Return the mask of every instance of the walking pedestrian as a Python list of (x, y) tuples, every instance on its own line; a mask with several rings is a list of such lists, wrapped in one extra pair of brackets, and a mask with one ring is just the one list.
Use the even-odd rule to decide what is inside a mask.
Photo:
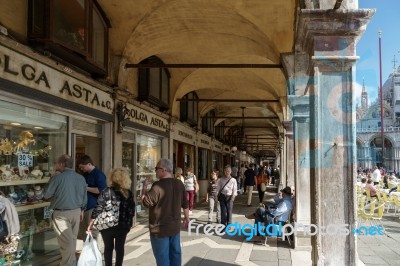
[(55, 232), (59, 246), (61, 255), (61, 261), (59, 265), (66, 265), (67, 266), (76, 265), (76, 256), (75, 258), (76, 243), (80, 222), (83, 218), (83, 210), (85, 209), (87, 201), (87, 196), (86, 189), (87, 185), (83, 176), (75, 172), (73, 168), (73, 159), (67, 154), (61, 156), (57, 159), (55, 169), (61, 173), (50, 178), (48, 185), (44, 193), (44, 198), (50, 200), (50, 209), (54, 209), (52, 216), (53, 228)]
[(224, 169), (224, 176), (217, 181), (218, 200), (220, 204), (221, 212), (221, 224), (226, 226), (232, 222), (232, 217), (233, 203), (237, 194), (237, 184), (236, 179), (231, 177), (231, 168), (228, 164)]
[(107, 205), (108, 200), (115, 202), (119, 205), (119, 212), (118, 223), (117, 225), (100, 231), (104, 244), (104, 258), (105, 266), (112, 266), (112, 260), (114, 248), (116, 256), (115, 261), (115, 266), (122, 266), (125, 252), (125, 244), (126, 238), (133, 224), (133, 217), (135, 213), (135, 205), (132, 191), (131, 190), (131, 179), (127, 169), (119, 168), (112, 171), (110, 180), (111, 182), (111, 186), (101, 192), (98, 198), (96, 206), (92, 213), (91, 220), (88, 226), (87, 230), (91, 232), (93, 228), (94, 219), (101, 215)]
[[(99, 168), (95, 166), (91, 157), (87, 155), (83, 155), (77, 162), (78, 168), (83, 174), (85, 178), (87, 185), (87, 205), (83, 215), (83, 219), (80, 224), (78, 235), (78, 239), (82, 240), (86, 240), (86, 232), (88, 227), (91, 220), (93, 210), (96, 206), (99, 194), (107, 187), (107, 180), (105, 175)], [(96, 240), (99, 232), (97, 230), (93, 230), (92, 235)]]
[(149, 191), (145, 190), (149, 181), (145, 180), (143, 184), (142, 195), (142, 204), (149, 209), (149, 218), (150, 240), (154, 255), (158, 266), (182, 266), (182, 258), (180, 240), (181, 214), (181, 208), (183, 208), (184, 214), (184, 225), (187, 226), (189, 222), (189, 217), (188, 202), (186, 195), (185, 188), (181, 181), (173, 177), (172, 173), (173, 167), (172, 162), (167, 159), (161, 159), (155, 168), (156, 176), (159, 180), (154, 183)]
[(216, 220), (217, 223), (220, 223), (220, 205), (217, 198), (217, 174), (215, 171), (211, 171), (211, 180), (208, 185), (206, 197), (206, 201), (209, 205), (208, 224), (212, 224), (212, 219), (215, 205), (217, 207)]
[(263, 201), (264, 195), (266, 190), (266, 186), (268, 183), (268, 177), (266, 171), (263, 169), (262, 168), (259, 172), (259, 174), (257, 177), (257, 188), (259, 200), (259, 203), (262, 203)]
[(198, 187), (198, 184), (197, 179), (193, 172), (192, 168), (187, 168), (186, 172), (186, 176), (184, 177), (184, 181), (186, 193), (186, 196), (189, 203), (189, 214), (192, 214), (192, 212), (194, 204), (194, 199), (196, 191)]
[(255, 186), (257, 182), (256, 177), (254, 170), (254, 164), (250, 164), (249, 168), (244, 172), (245, 179), (244, 182), (245, 187), (246, 185), (248, 195), (247, 204), (248, 207), (253, 206), (251, 205), (252, 199), (252, 195), (253, 189)]
[(178, 167), (176, 167), (175, 170), (175, 177), (179, 180), (184, 184), (184, 178), (182, 174), (183, 174), (183, 172), (182, 168)]

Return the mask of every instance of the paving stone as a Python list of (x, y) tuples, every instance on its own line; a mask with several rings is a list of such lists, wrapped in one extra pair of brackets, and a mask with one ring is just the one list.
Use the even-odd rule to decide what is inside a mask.
[(285, 259), (289, 259), (290, 257), (290, 250), (286, 248), (280, 248), (279, 246), (278, 251), (278, 256), (279, 260)]
[(360, 258), (363, 263), (367, 265), (389, 265), (386, 262), (382, 261), (382, 258), (375, 256), (363, 256)]
[(254, 251), (251, 253), (250, 260), (251, 261), (257, 261), (274, 262), (278, 262), (278, 256), (277, 252), (271, 251)]
[(279, 260), (278, 262), (279, 266), (292, 266), (292, 264), (291, 260)]
[[(279, 266), (279, 262), (275, 261), (277, 262), (273, 262), (259, 261), (252, 261), (250, 262), (259, 266), (267, 266), (265, 265), (272, 266)], [(245, 265), (247, 264), (242, 264)]]

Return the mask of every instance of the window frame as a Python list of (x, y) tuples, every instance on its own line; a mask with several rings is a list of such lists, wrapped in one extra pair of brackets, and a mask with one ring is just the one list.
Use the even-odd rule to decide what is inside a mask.
[[(159, 67), (161, 68), (138, 68), (138, 101), (145, 101), (160, 108), (161, 111), (165, 111), (169, 109), (170, 93), (170, 80), (171, 76), (167, 68)], [(155, 56), (152, 56), (140, 62), (142, 64), (156, 64), (160, 65), (164, 64), (162, 60)], [(158, 82), (158, 95), (152, 95), (150, 90), (151, 86), (151, 73), (155, 73), (155, 81), (153, 82)], [(165, 78), (167, 80), (165, 83)]]
[(180, 102), (180, 121), (182, 122), (186, 122), (192, 126), (197, 126), (199, 121), (198, 117), (198, 108), (199, 98), (196, 92), (192, 91), (184, 96)]
[[(85, 32), (84, 49), (80, 49), (76, 46), (61, 39), (56, 35), (55, 26), (57, 12), (55, 9), (57, 2), (50, 0), (29, 0), (28, 5), (28, 42), (35, 48), (39, 50), (47, 51), (77, 68), (79, 68), (95, 76), (99, 76), (103, 77), (107, 75), (108, 61), (109, 33), (110, 23), (104, 12), (95, 0), (83, 0), (85, 5), (84, 12), (84, 23), (83, 27)], [(102, 60), (96, 60), (94, 57), (94, 48), (95, 42), (93, 41), (94, 37), (94, 13), (96, 13), (101, 23), (104, 35), (103, 43), (99, 45), (103, 47)], [(72, 6), (77, 0), (65, 2)], [(76, 33), (68, 32), (68, 34), (76, 37)], [(37, 14), (43, 14), (42, 18)]]

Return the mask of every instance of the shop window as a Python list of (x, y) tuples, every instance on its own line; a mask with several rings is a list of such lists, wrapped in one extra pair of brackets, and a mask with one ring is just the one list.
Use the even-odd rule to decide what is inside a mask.
[[(155, 170), (157, 163), (161, 158), (161, 139), (139, 134), (137, 134), (136, 149), (136, 162), (134, 162), (136, 166), (136, 200), (137, 204), (136, 206), (137, 214), (136, 221), (140, 223), (144, 221), (148, 221), (148, 209), (143, 207), (141, 203), (142, 189), (143, 183), (146, 178), (150, 183), (146, 189), (149, 190), (153, 182), (157, 181)], [(131, 154), (130, 150), (127, 154)], [(126, 157), (124, 160), (127, 161)]]
[(21, 240), (19, 244), (19, 250), (25, 251), (18, 260), (25, 261), (33, 260), (35, 265), (45, 265), (43, 261), (47, 259), (44, 254), (59, 253), (59, 246), (48, 243), (55, 243), (55, 235), (51, 225), (51, 212), (48, 207), (51, 203), (43, 200), (43, 189), (49, 181), (50, 175), (54, 173), (54, 168), (57, 157), (67, 152), (67, 117), (60, 115), (0, 100), (0, 192), (7, 196), (16, 207), (19, 216)]
[(38, 49), (47, 51), (79, 68), (84, 70), (95, 76), (105, 76), (107, 63), (108, 35), (108, 30), (109, 24), (105, 16), (97, 2), (92, 0), (59, 0), (55, 1), (47, 0), (29, 0), (28, 36), (29, 42)]
[(180, 103), (180, 121), (189, 123), (192, 126), (197, 126), (198, 122), (198, 97), (196, 93), (194, 92), (190, 92), (183, 97)]
[[(161, 68), (139, 68), (138, 73), (139, 78), (138, 79), (139, 95), (138, 97), (139, 101), (146, 101), (151, 104), (159, 108), (163, 111), (169, 109), (170, 82), (170, 76), (169, 71), (165, 68), (159, 67)], [(164, 63), (157, 57), (153, 56), (146, 59), (141, 62), (143, 64), (156, 64), (161, 65)]]
[(214, 135), (215, 134), (214, 132), (215, 114), (215, 112), (213, 111), (209, 111), (202, 119), (202, 133), (210, 135)]

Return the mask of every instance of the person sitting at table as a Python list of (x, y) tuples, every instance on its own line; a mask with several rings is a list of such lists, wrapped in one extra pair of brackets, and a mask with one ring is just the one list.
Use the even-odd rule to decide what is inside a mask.
[(394, 191), (397, 191), (398, 183), (398, 182), (394, 175), (390, 175), (392, 176), (389, 176), (388, 180), (388, 184), (392, 185), (391, 186), (390, 191), (389, 189), (389, 194)]
[(370, 191), (370, 197), (375, 197), (375, 198), (377, 197), (376, 193), (377, 195), (377, 190), (375, 186), (371, 184), (373, 183), (373, 182), (371, 178), (370, 177), (367, 181), (367, 183), (365, 187), (367, 190), (367, 187)]
[(365, 190), (365, 189), (367, 182), (367, 177), (366, 179), (365, 177), (361, 179), (361, 186), (363, 194), (366, 195)]

